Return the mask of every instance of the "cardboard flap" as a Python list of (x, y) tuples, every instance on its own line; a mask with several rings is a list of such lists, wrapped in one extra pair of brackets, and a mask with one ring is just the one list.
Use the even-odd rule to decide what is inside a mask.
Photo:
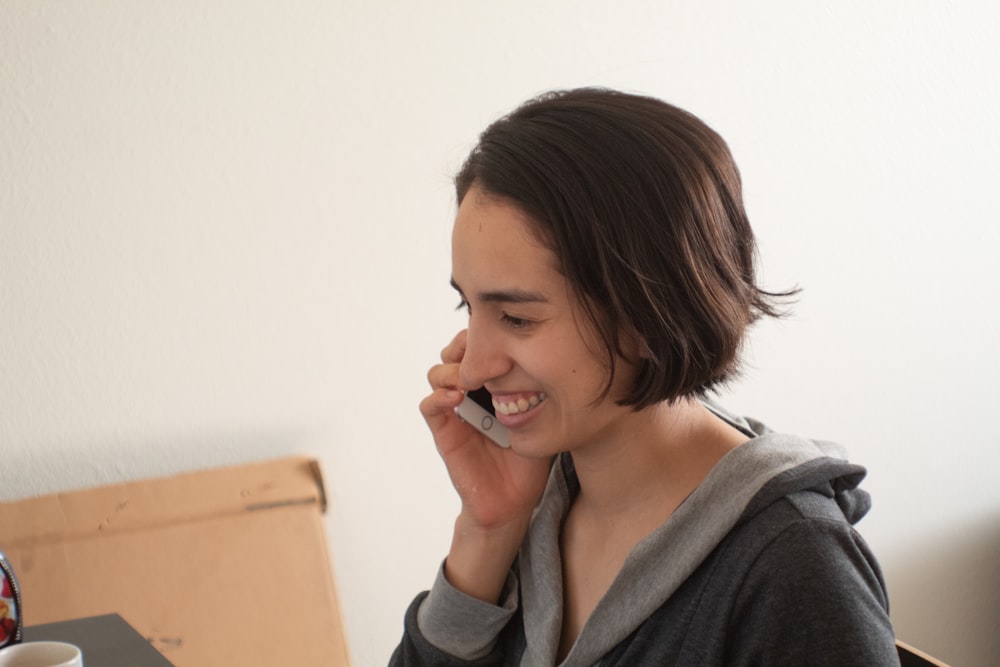
[(212, 665), (329, 667), (349, 665), (322, 517), (326, 498), (318, 463), (305, 457), (286, 459), (106, 486), (0, 504), (0, 544), (20, 580), (26, 626), (107, 614), (119, 614), (177, 667)]
[(64, 541), (101, 534), (153, 528), (289, 505), (316, 505), (322, 513), (326, 508), (326, 498), (319, 466), (315, 460), (302, 457), (263, 462), (229, 468), (192, 472), (171, 477), (132, 482), (32, 498), (0, 504), (0, 533), (7, 548), (56, 540)]

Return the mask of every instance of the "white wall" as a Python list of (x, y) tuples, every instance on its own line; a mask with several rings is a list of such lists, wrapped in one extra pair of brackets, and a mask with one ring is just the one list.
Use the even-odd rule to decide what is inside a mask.
[(899, 636), (964, 667), (1000, 664), (1000, 497), (997, 422), (1000, 281), (994, 269), (1000, 246), (1000, 10), (995, 2), (839, 1), (509, 2), (340, 0), (336, 2), (0, 0), (0, 497), (5, 499), (293, 453), (321, 458), (333, 501), (327, 524), (355, 665), (384, 665), (399, 635), (404, 607), (427, 584), (448, 544), (456, 500), (417, 411), (427, 368), (461, 322), (449, 287), (450, 176), (484, 124), (533, 93), (555, 87), (610, 85), (661, 96), (699, 114), (728, 138), (744, 173), (749, 211), (760, 235), (765, 283), (805, 288), (795, 318), (755, 331), (750, 370), (723, 400), (782, 429), (843, 441), (868, 468), (875, 509), (860, 525), (886, 568)]

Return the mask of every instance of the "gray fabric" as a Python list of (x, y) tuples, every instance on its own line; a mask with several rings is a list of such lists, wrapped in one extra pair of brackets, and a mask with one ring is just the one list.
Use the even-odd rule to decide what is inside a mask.
[[(768, 433), (741, 445), (719, 461), (706, 478), (667, 521), (636, 546), (626, 560), (620, 572), (585, 624), (575, 644), (561, 665), (565, 667), (588, 667), (630, 634), (675, 591), (733, 527), (750, 501), (766, 483), (779, 474), (825, 455), (819, 447), (810, 441), (792, 436)], [(562, 586), (559, 535), (562, 520), (572, 500), (561, 471), (555, 468), (521, 555), (521, 574), (527, 642), (527, 649), (521, 661), (522, 667), (546, 667), (555, 664), (561, 630)], [(672, 565), (668, 570), (657, 566), (664, 561)]]
[[(498, 636), (518, 607), (518, 592), (516, 579), (509, 573), (502, 593), (500, 605), (493, 605), (463, 594), (450, 585), (444, 575), (443, 563), (433, 587), (419, 609), (418, 618), (419, 627), (426, 639), (444, 652), (467, 659), (478, 659), (490, 653), (493, 649)], [(469, 619), (475, 619), (475, 623), (470, 626)]]
[[(603, 599), (598, 604), (562, 666), (803, 664), (826, 665), (897, 665), (884, 585), (877, 563), (851, 525), (869, 509), (867, 494), (855, 488), (864, 476), (864, 469), (846, 462), (838, 446), (771, 432), (756, 421), (733, 419), (714, 404), (707, 407), (754, 438), (726, 455), (666, 522), (635, 547)], [(458, 603), (452, 596), (462, 596), (440, 575), (427, 601), (420, 595), (407, 615), (407, 630), (392, 665), (488, 665), (548, 667), (554, 664), (561, 629), (562, 579), (558, 545), (560, 525), (573, 499), (576, 481), (570, 458), (564, 455), (561, 465), (555, 465), (517, 564), (522, 595), (520, 609), (492, 607)], [(487, 635), (506, 622), (498, 644)], [(477, 638), (464, 646), (467, 634)]]

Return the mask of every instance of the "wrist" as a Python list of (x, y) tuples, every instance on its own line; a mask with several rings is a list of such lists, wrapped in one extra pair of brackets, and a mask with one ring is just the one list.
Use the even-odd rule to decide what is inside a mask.
[(482, 527), (461, 513), (456, 521), (451, 548), (445, 563), (445, 576), (453, 587), (472, 597), (494, 604), (498, 601), (508, 574), (526, 534), (530, 517), (521, 518), (498, 526)]

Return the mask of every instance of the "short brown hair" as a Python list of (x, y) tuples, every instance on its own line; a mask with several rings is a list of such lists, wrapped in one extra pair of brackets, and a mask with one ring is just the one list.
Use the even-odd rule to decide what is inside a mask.
[(590, 88), (552, 92), (533, 99), (487, 127), (455, 179), (459, 205), (472, 185), (516, 204), (536, 225), (539, 238), (551, 248), (603, 345), (611, 375), (603, 395), (610, 390), (623, 332), (637, 336), (645, 348), (634, 385), (621, 402), (637, 410), (660, 401), (703, 395), (735, 375), (746, 328), (763, 315), (779, 316), (776, 301), (795, 292), (771, 293), (758, 289), (755, 279), (755, 240), (744, 210), (738, 169), (724, 140), (694, 115), (657, 99), (605, 89)]

